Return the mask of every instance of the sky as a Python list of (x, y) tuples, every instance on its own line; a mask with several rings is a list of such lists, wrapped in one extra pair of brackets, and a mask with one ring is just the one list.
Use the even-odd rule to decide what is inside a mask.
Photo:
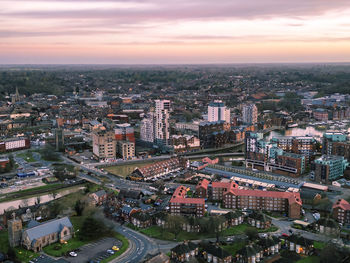
[(350, 0), (161, 0), (0, 0), (0, 64), (191, 64), (214, 63), (247, 63), (350, 62)]

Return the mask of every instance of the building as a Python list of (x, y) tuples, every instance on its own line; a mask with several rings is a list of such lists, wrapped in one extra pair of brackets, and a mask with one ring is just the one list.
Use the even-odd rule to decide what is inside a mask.
[(33, 250), (34, 252), (38, 252), (42, 250), (42, 248), (53, 243), (60, 242), (65, 242), (71, 238), (74, 233), (73, 226), (70, 221), (68, 217), (62, 217), (64, 218), (55, 219), (41, 223), (34, 221), (29, 222), (27, 229), (23, 230), (21, 220), (14, 218), (8, 222), (9, 240), (11, 246), (14, 247), (21, 245), (28, 250)]
[(276, 163), (275, 165), (271, 165), (272, 169), (272, 173), (273, 172), (294, 177), (298, 177), (305, 173), (306, 165), (306, 160), (305, 155), (298, 154), (292, 153), (283, 153), (282, 155), (278, 155), (277, 158)]
[(230, 129), (230, 124), (223, 121), (219, 121), (215, 122), (201, 122), (199, 126), (199, 136), (201, 148), (217, 148), (222, 146), (228, 142), (228, 136), (225, 132), (229, 131)]
[(306, 238), (300, 235), (296, 235), (294, 234), (286, 238), (286, 244), (287, 248), (289, 251), (293, 251), (299, 254), (309, 255), (313, 250), (315, 248), (313, 247), (314, 241)]
[(258, 121), (258, 110), (255, 104), (245, 104), (247, 105), (243, 105), (242, 111), (242, 115), (243, 123), (250, 124), (256, 124)]
[(170, 105), (170, 100), (155, 100), (155, 127), (154, 131), (155, 141), (156, 144), (165, 145), (169, 145), (170, 143), (170, 127), (169, 120), (171, 108)]
[(154, 142), (155, 134), (155, 126), (154, 128), (155, 122), (155, 116), (154, 112), (150, 112), (150, 113), (146, 115), (144, 119), (143, 118), (141, 122), (140, 133), (140, 139), (145, 142), (153, 143)]
[(115, 137), (116, 141), (129, 141), (135, 143), (135, 140), (134, 129), (131, 125), (127, 123), (122, 123), (124, 124), (116, 124), (116, 126), (114, 130), (115, 132)]
[(210, 103), (208, 106), (208, 122), (211, 122), (224, 121), (228, 123), (230, 123), (230, 109), (226, 108), (225, 103), (224, 103), (220, 100), (215, 100), (215, 101)]
[(205, 209), (205, 199), (203, 198), (188, 198), (187, 195), (187, 188), (183, 186), (179, 186), (175, 191), (171, 198), (169, 202), (170, 213), (173, 215), (192, 216), (200, 217), (204, 216), (206, 210)]
[(245, 246), (237, 252), (236, 257), (236, 262), (243, 263), (251, 263), (260, 262), (263, 257), (263, 255), (264, 249), (260, 246), (256, 244), (250, 244), (246, 246)]
[(228, 252), (219, 246), (208, 243), (207, 244), (203, 244), (203, 255), (204, 259), (208, 262), (223, 263), (231, 263), (232, 261), (232, 257), (231, 253)]
[(323, 155), (322, 157), (316, 160), (315, 161), (315, 181), (321, 183), (328, 184), (332, 181), (336, 180), (343, 176), (345, 170), (348, 165), (348, 162), (341, 156), (327, 155)]
[(300, 154), (307, 156), (308, 160), (312, 160), (313, 155), (314, 156), (316, 149), (316, 142), (315, 138), (308, 136), (285, 136), (281, 137), (272, 138), (270, 142), (276, 143), (278, 148), (281, 148), (283, 151), (291, 153)]
[(117, 152), (119, 156), (125, 160), (131, 159), (135, 157), (135, 143), (131, 141), (117, 141)]
[(64, 151), (65, 149), (65, 141), (64, 130), (62, 129), (55, 129), (54, 133), (55, 137), (55, 145), (56, 151)]
[(271, 227), (271, 219), (269, 218), (264, 214), (263, 213), (254, 211), (254, 212), (248, 215), (247, 220), (248, 224), (259, 229), (266, 229)]
[(135, 226), (139, 228), (143, 228), (150, 227), (152, 224), (152, 218), (150, 214), (139, 211), (140, 212), (133, 213), (131, 216), (131, 223)]
[(173, 146), (174, 150), (174, 152), (178, 153), (179, 152), (184, 152), (198, 150), (200, 149), (200, 140), (196, 137), (193, 135), (172, 135), (171, 138), (171, 145)]
[(113, 130), (109, 130), (104, 127), (103, 127), (93, 131), (92, 135), (93, 139), (93, 154), (95, 158), (99, 160), (108, 159), (112, 159), (116, 158), (116, 145), (115, 134)]
[(315, 230), (321, 234), (331, 235), (335, 235), (337, 236), (340, 232), (339, 224), (333, 219), (331, 218), (321, 218), (315, 222), (314, 223), (314, 230)]
[(339, 199), (333, 206), (333, 218), (339, 222), (343, 224), (350, 224), (350, 203), (343, 199)]
[(13, 151), (26, 149), (30, 148), (30, 141), (28, 138), (22, 137), (15, 137), (17, 138), (13, 138), (5, 139), (0, 141), (0, 152), (8, 152)]
[(343, 156), (349, 163), (350, 161), (350, 142), (332, 142), (331, 146), (331, 150), (330, 154), (332, 155)]
[(208, 198), (208, 191), (209, 181), (205, 179), (204, 179), (198, 183), (196, 187), (196, 196), (202, 198)]
[(171, 249), (171, 259), (175, 261), (176, 262), (187, 262), (195, 258), (198, 254), (199, 249), (198, 245), (192, 242), (185, 242), (182, 244), (180, 244), (175, 247)]
[(230, 209), (246, 209), (259, 210), (272, 211), (287, 212), (290, 218), (300, 218), (300, 214), (302, 203), (299, 193), (289, 192), (268, 191), (256, 190), (251, 190), (232, 188), (223, 194), (223, 207)]
[(327, 121), (329, 118), (329, 114), (327, 110), (322, 108), (318, 108), (313, 111), (313, 116), (315, 120), (322, 121)]
[(334, 149), (333, 148), (333, 143), (338, 143), (343, 142), (344, 144), (347, 140), (347, 135), (343, 133), (339, 132), (327, 132), (323, 134), (322, 147), (322, 154), (329, 155), (339, 155), (337, 154), (333, 154)]
[(238, 187), (238, 185), (232, 181), (228, 182), (212, 182), (212, 200), (219, 201), (223, 200), (223, 197), (224, 193)]
[(186, 159), (175, 157), (169, 159), (160, 161), (156, 161), (152, 163), (141, 168), (137, 168), (133, 171), (132, 176), (142, 179), (149, 179), (156, 178), (169, 173), (177, 171), (183, 168), (187, 167), (188, 163)]
[(100, 205), (104, 203), (107, 199), (107, 194), (105, 190), (100, 190), (94, 193), (90, 194), (90, 196), (93, 200), (96, 205)]
[(145, 260), (144, 259), (143, 263), (170, 263), (170, 258), (165, 254), (160, 252), (155, 255), (146, 255)]

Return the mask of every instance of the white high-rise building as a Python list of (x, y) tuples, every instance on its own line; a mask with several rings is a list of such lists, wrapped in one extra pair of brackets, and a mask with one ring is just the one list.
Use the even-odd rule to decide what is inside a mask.
[(155, 138), (154, 130), (155, 122), (155, 116), (154, 112), (150, 112), (150, 113), (146, 115), (144, 119), (141, 121), (140, 134), (140, 139), (143, 141), (149, 142), (153, 143)]
[(210, 103), (208, 106), (208, 120), (209, 122), (224, 121), (228, 123), (230, 123), (230, 109), (226, 108), (225, 104), (220, 100), (215, 100), (215, 101)]
[(154, 128), (155, 142), (158, 144), (162, 144), (169, 145), (170, 141), (170, 127), (169, 123), (170, 111), (170, 100), (155, 100), (156, 107), (155, 108), (155, 130)]
[(244, 105), (242, 110), (243, 122), (247, 124), (253, 124), (257, 123), (258, 119), (258, 110), (255, 104), (248, 104)]

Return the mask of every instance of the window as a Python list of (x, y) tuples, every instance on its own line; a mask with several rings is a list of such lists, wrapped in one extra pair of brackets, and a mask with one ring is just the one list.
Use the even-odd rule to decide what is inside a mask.
[(69, 233), (68, 232), (66, 229), (63, 233), (64, 237), (65, 236)]

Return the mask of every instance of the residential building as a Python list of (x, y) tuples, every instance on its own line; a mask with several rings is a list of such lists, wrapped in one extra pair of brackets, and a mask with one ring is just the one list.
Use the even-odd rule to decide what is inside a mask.
[(309, 160), (311, 160), (315, 153), (316, 149), (316, 142), (315, 138), (308, 136), (285, 136), (281, 137), (276, 137), (271, 139), (271, 142), (277, 143), (277, 147), (282, 149), (283, 151), (298, 154), (302, 154), (308, 157)]
[(146, 115), (144, 119), (143, 118), (141, 122), (140, 133), (140, 138), (141, 140), (147, 142), (152, 143), (154, 142), (155, 134), (155, 126), (154, 128), (155, 122), (155, 117), (154, 112), (150, 112), (150, 113)]
[(327, 121), (329, 118), (329, 114), (327, 110), (322, 108), (318, 108), (313, 111), (313, 116), (315, 120), (322, 121)]
[(129, 124), (128, 123), (125, 123), (121, 124), (116, 124), (116, 126), (114, 130), (115, 132), (115, 137), (116, 141), (126, 141), (135, 142), (134, 128)]
[(112, 159), (116, 158), (116, 147), (115, 134), (113, 130), (105, 129), (107, 128), (103, 127), (93, 131), (93, 154), (95, 158), (99, 160), (104, 159)]
[(172, 157), (172, 158), (165, 160), (160, 161), (156, 161), (152, 163), (141, 168), (137, 168), (133, 171), (132, 176), (137, 177), (141, 179), (149, 179), (156, 178), (169, 173), (173, 172), (178, 171), (183, 168), (187, 167), (188, 163), (189, 162), (185, 159), (177, 157)]
[(135, 143), (131, 141), (117, 141), (117, 152), (119, 156), (125, 160), (131, 159), (135, 157)]
[(313, 251), (314, 247), (313, 248), (314, 241), (306, 238), (300, 235), (292, 234), (292, 235), (286, 238), (286, 244), (287, 248), (291, 251), (293, 251), (299, 254), (308, 255)]
[(205, 179), (204, 179), (198, 183), (196, 187), (196, 196), (202, 198), (208, 198), (208, 191), (209, 181)]
[(0, 152), (8, 152), (13, 151), (26, 149), (30, 148), (30, 141), (28, 138), (24, 137), (15, 137), (17, 138), (12, 138), (4, 139), (0, 141)]
[(228, 142), (228, 137), (226, 133), (225, 135), (225, 132), (230, 130), (230, 124), (223, 121), (219, 121), (217, 122), (204, 122), (200, 123), (199, 128), (199, 136), (201, 148), (217, 148), (222, 146), (226, 143)]
[(270, 227), (271, 225), (271, 219), (270, 219), (266, 216), (263, 213), (254, 211), (253, 213), (249, 214), (247, 218), (248, 224), (259, 229), (266, 229)]
[(323, 217), (324, 218), (321, 218), (315, 222), (314, 223), (314, 229), (321, 234), (331, 235), (335, 235), (336, 236), (340, 233), (340, 229), (339, 225), (335, 220), (331, 218), (327, 218)]
[(179, 152), (185, 152), (189, 151), (198, 150), (200, 149), (200, 140), (196, 137), (193, 135), (172, 135), (171, 138), (171, 144), (173, 147), (174, 148), (174, 152), (178, 153)]
[(332, 142), (331, 153), (329, 154), (333, 155), (342, 156), (349, 162), (350, 162), (350, 142)]
[(198, 254), (199, 249), (197, 244), (196, 244), (192, 242), (185, 242), (182, 244), (180, 244), (175, 247), (171, 249), (171, 259), (177, 262), (187, 262), (195, 258)]
[(95, 201), (93, 202), (97, 205), (100, 205), (106, 201), (107, 199), (107, 194), (105, 190), (100, 190), (94, 193), (90, 194), (90, 197)]
[(224, 193), (238, 187), (238, 186), (235, 182), (231, 181), (227, 182), (212, 182), (212, 200), (219, 201), (223, 200), (223, 197)]
[(333, 154), (333, 152), (338, 152), (334, 149), (333, 148), (333, 143), (341, 143), (339, 142), (345, 143), (347, 140), (347, 136), (345, 133), (339, 132), (327, 132), (323, 134), (322, 147), (322, 154), (329, 155), (339, 155), (337, 154)]
[(131, 216), (131, 223), (135, 226), (139, 228), (143, 228), (150, 227), (152, 224), (152, 218), (150, 214), (146, 213), (140, 211), (140, 212), (133, 213)]
[(327, 155), (323, 155), (322, 157), (316, 160), (315, 161), (315, 181), (319, 182), (320, 183), (328, 184), (332, 181), (336, 180), (343, 176), (344, 172), (344, 171), (348, 165), (348, 162), (341, 156)]
[(333, 206), (333, 218), (339, 222), (343, 224), (350, 224), (350, 203), (343, 199), (339, 199)]
[(245, 104), (247, 105), (243, 105), (242, 111), (242, 115), (243, 123), (250, 124), (256, 124), (258, 121), (258, 110), (255, 104)]
[(223, 263), (231, 263), (232, 261), (232, 254), (228, 252), (219, 246), (208, 243), (207, 244), (203, 244), (203, 255), (204, 259), (208, 262)]
[(274, 211), (287, 212), (290, 218), (300, 218), (300, 214), (302, 203), (299, 193), (289, 192), (269, 191), (240, 189), (236, 188), (232, 188), (223, 194), (223, 207), (230, 209), (248, 209), (257, 210)]
[(194, 216), (200, 217), (204, 216), (205, 212), (205, 199), (203, 198), (190, 198), (186, 197), (187, 193), (187, 188), (183, 186), (179, 186), (175, 191), (172, 197), (169, 202), (170, 213), (173, 215)]
[(211, 122), (224, 121), (228, 123), (230, 123), (230, 109), (226, 108), (225, 103), (220, 100), (215, 100), (215, 101), (210, 103), (208, 106), (208, 122)]
[(245, 246), (237, 252), (236, 257), (236, 262), (243, 263), (251, 263), (260, 262), (263, 257), (263, 255), (264, 249), (260, 246), (256, 244), (250, 244), (246, 246)]
[(65, 141), (64, 130), (62, 129), (55, 129), (54, 133), (55, 137), (55, 145), (56, 151), (64, 151), (65, 149)]
[(163, 145), (169, 145), (170, 143), (170, 127), (169, 120), (171, 107), (170, 106), (170, 100), (155, 100), (155, 127), (154, 131), (155, 139), (155, 143)]

